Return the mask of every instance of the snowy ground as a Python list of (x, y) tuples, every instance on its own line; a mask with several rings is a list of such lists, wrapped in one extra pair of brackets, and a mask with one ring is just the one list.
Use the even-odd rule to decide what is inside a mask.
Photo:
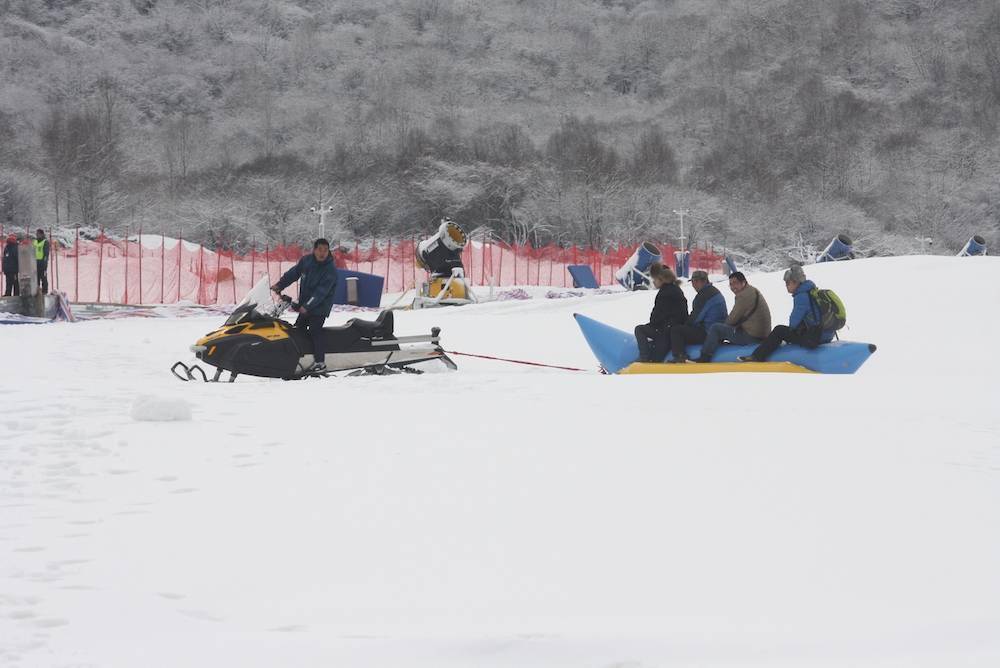
[[(0, 426), (0, 666), (28, 666), (557, 666), (561, 667), (748, 666), (1000, 666), (1000, 359), (992, 339), (1000, 324), (1000, 259), (912, 257), (809, 267), (809, 275), (845, 298), (852, 326), (845, 338), (877, 343), (880, 348), (856, 376), (751, 375), (614, 377), (534, 369), (460, 357), (458, 373), (283, 383), (249, 379), (232, 385), (181, 385), (166, 369), (220, 317), (117, 320), (0, 328), (4, 354)], [(439, 324), (449, 349), (595, 368), (571, 315), (575, 310), (627, 329), (646, 318), (651, 293), (503, 302), (458, 309), (396, 314), (399, 334), (417, 333)], [(750, 277), (768, 296), (776, 322), (786, 317), (791, 303), (777, 274)]]

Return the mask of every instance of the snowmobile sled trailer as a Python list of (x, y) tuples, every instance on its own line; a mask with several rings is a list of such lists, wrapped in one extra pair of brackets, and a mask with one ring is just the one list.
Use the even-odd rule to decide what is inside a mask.
[[(808, 349), (795, 345), (783, 345), (765, 362), (738, 362), (737, 357), (750, 355), (756, 346), (721, 345), (710, 363), (672, 364), (639, 362), (639, 350), (634, 335), (579, 314), (574, 314), (577, 323), (603, 370), (610, 374), (689, 374), (718, 373), (791, 373), (854, 374), (876, 349), (874, 344), (844, 341), (837, 341), (821, 345), (814, 349)], [(700, 355), (700, 345), (687, 346), (687, 356), (693, 360)]]
[(430, 335), (396, 337), (392, 311), (383, 311), (375, 321), (352, 319), (342, 326), (323, 328), (326, 371), (315, 375), (308, 372), (313, 362), (311, 337), (306, 331), (280, 319), (280, 313), (288, 306), (280, 305), (267, 314), (259, 312), (254, 303), (239, 305), (223, 326), (199, 339), (191, 349), (199, 361), (216, 368), (211, 380), (199, 364), (175, 363), (171, 370), (179, 379), (217, 382), (225, 371), (229, 372), (229, 382), (242, 375), (292, 380), (316, 375), (325, 376), (332, 372), (353, 371), (357, 374), (420, 373), (413, 365), (437, 359), (454, 371), (457, 367), (440, 345), (440, 328), (432, 328)]

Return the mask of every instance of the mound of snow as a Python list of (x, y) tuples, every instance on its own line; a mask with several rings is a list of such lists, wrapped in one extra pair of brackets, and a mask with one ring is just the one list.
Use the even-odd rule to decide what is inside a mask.
[(141, 395), (134, 400), (131, 409), (131, 416), (133, 420), (143, 422), (161, 422), (190, 421), (192, 416), (190, 405), (182, 399), (172, 399), (146, 395)]

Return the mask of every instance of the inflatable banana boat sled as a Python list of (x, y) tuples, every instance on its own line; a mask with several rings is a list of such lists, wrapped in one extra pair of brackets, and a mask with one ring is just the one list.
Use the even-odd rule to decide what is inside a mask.
[[(783, 344), (767, 362), (738, 362), (737, 357), (750, 355), (756, 346), (721, 345), (711, 363), (685, 364), (640, 363), (637, 343), (633, 334), (620, 330), (579, 314), (573, 314), (582, 333), (604, 371), (610, 374), (686, 374), (740, 372), (850, 374), (855, 373), (877, 348), (873, 344), (844, 341), (837, 341), (821, 345), (813, 350), (794, 345)], [(687, 356), (693, 360), (700, 355), (700, 345), (687, 346)]]

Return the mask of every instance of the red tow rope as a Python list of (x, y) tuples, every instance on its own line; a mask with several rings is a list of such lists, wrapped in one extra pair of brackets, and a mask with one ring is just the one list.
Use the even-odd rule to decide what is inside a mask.
[(578, 368), (545, 364), (536, 362), (511, 359), (484, 355), (465, 353), (454, 351), (445, 351), (450, 355), (456, 355), (496, 361), (500, 361), (509, 363), (548, 368), (578, 372), (586, 372), (587, 370)]

